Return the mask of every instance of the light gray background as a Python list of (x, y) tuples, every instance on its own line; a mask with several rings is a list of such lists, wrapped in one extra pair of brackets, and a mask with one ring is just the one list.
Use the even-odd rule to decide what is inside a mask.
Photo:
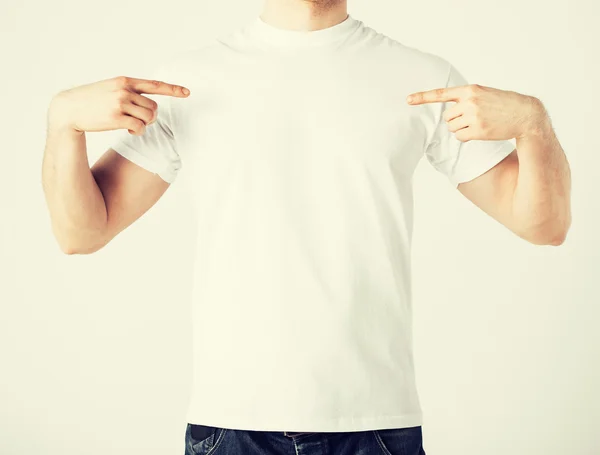
[[(246, 24), (260, 12), (261, 1), (140, 0), (91, 2), (77, 0), (20, 2), (3, 0), (0, 6), (1, 117), (0, 240), (0, 454), (9, 455), (40, 453), (50, 455), (183, 454), (185, 414), (191, 381), (190, 267), (193, 227), (187, 195), (176, 181), (154, 208), (102, 250), (90, 256), (64, 256), (53, 239), (41, 187), (41, 161), (45, 141), (46, 113), (51, 96), (62, 89), (119, 75), (146, 77), (155, 56), (197, 46), (208, 38)], [(591, 455), (600, 453), (600, 362), (599, 221), (599, 170), (600, 36), (596, 22), (600, 9), (596, 0), (544, 1), (429, 0), (420, 2), (349, 0), (349, 13), (372, 27), (409, 45), (449, 59), (472, 82), (534, 95), (544, 101), (571, 164), (573, 179), (573, 224), (566, 243), (559, 247), (529, 245), (471, 204), (423, 159), (415, 174), (416, 216), (414, 247), (414, 328), (417, 380), (424, 413), (424, 446), (428, 455)], [(88, 133), (89, 161), (94, 162), (114, 139), (114, 133)]]

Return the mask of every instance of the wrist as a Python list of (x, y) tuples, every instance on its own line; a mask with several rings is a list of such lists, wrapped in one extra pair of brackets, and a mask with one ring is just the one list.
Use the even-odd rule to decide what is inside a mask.
[(551, 122), (543, 103), (538, 98), (531, 96), (525, 96), (524, 103), (524, 112), (523, 116), (524, 120), (523, 128), (521, 134), (517, 135), (516, 139), (520, 139), (539, 138), (544, 136), (551, 128)]
[(72, 122), (68, 107), (68, 102), (66, 99), (66, 95), (64, 92), (60, 92), (52, 98), (49, 106), (47, 116), (48, 130), (52, 132), (67, 135), (74, 137), (80, 137), (86, 133), (82, 130), (78, 129), (74, 122)]

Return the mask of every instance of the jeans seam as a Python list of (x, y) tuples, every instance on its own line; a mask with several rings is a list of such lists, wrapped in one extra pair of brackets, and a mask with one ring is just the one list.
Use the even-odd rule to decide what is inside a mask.
[(377, 442), (380, 447), (385, 455), (392, 455), (388, 449), (385, 445), (380, 436), (378, 431), (376, 430), (372, 430), (373, 435), (374, 435)]
[(206, 455), (210, 455), (214, 453), (221, 444), (224, 438), (224, 437), (228, 430), (227, 428), (219, 428), (222, 430), (217, 438), (217, 439), (212, 447), (207, 451)]

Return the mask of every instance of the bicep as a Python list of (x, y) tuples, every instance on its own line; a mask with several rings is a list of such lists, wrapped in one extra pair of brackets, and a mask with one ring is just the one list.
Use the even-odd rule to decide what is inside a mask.
[(138, 219), (154, 205), (171, 185), (157, 174), (145, 169), (119, 154), (114, 149), (110, 148), (91, 166), (91, 171), (102, 194), (106, 205), (107, 219), (105, 244)]
[(469, 181), (463, 182), (458, 184), (457, 189), (475, 205), (483, 211), (514, 232), (518, 231), (518, 226), (515, 225), (511, 212), (513, 192), (517, 181), (519, 163), (516, 148), (500, 162), (484, 173)]

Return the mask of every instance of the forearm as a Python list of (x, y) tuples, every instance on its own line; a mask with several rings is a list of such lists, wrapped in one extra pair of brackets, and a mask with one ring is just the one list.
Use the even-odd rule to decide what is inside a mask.
[(53, 232), (62, 250), (68, 254), (86, 252), (97, 247), (101, 243), (105, 229), (107, 216), (106, 206), (101, 192), (91, 172), (88, 161), (85, 133), (78, 132), (52, 118), (49, 111), (47, 135), (42, 166), (42, 184), (51, 220)]
[(534, 98), (534, 111), (531, 124), (526, 128), (524, 134), (516, 139), (519, 164), (517, 177), (512, 198), (512, 214), (518, 225), (522, 227), (524, 233), (533, 243), (558, 245), (563, 242), (571, 223), (571, 207), (570, 203), (571, 183), (570, 168), (565, 154), (555, 134), (546, 111), (541, 102)]

